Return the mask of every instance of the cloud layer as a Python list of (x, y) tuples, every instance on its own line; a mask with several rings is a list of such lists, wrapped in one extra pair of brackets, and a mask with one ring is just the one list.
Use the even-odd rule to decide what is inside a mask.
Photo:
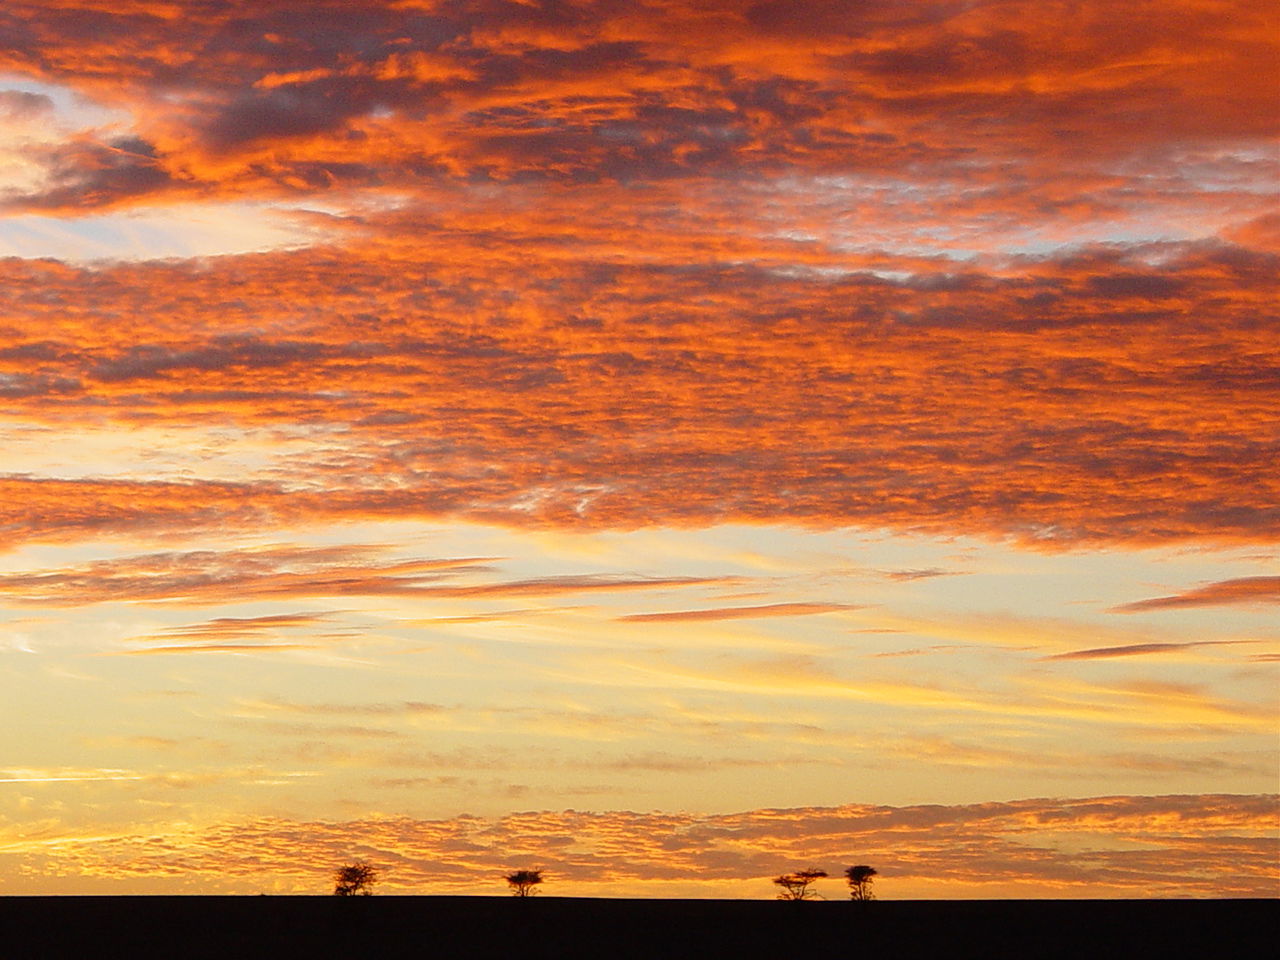
[[(362, 597), (395, 596), (429, 599), (541, 597), (583, 593), (646, 590), (734, 583), (734, 577), (650, 577), (584, 574), (458, 584), (455, 579), (487, 575), (493, 568), (481, 560), (464, 558), (381, 560), (385, 546), (350, 544), (332, 547), (269, 546), (255, 549), (187, 551), (122, 557), (78, 566), (26, 574), (0, 574), (0, 597), (19, 603), (46, 607), (77, 606), (120, 601), (210, 605), (235, 597), (238, 601), (349, 596)], [(169, 632), (171, 636), (228, 639), (267, 630), (314, 624), (320, 617), (304, 615), (276, 615), (251, 618), (223, 618)], [(832, 605), (797, 605), (812, 613), (809, 607), (840, 608)]]
[[(562, 891), (769, 895), (768, 878), (789, 867), (870, 862), (912, 894), (1271, 895), (1275, 798), (1204, 793), (1265, 789), (1275, 750), (1271, 634), (1248, 619), (1277, 596), (1270, 545), (1280, 541), (1280, 220), (1273, 213), (1280, 22), (1264, 0), (360, 0), (9, 0), (0, 10), (0, 210), (18, 257), (0, 259), (0, 662), (15, 718), (43, 718), (15, 755), (0, 813), (0, 875), (185, 885), (249, 892), (270, 872), (279, 889), (315, 890), (339, 859), (369, 855), (396, 889), (485, 892), (512, 865), (543, 865)], [(731, 814), (502, 813), (535, 797), (683, 810), (873, 800), (1027, 796), (1050, 776), (1082, 792), (1158, 788), (1195, 795), (928, 807), (812, 806)], [(849, 777), (871, 772), (881, 793), (850, 792)], [(116, 260), (75, 259), (117, 240)], [(63, 259), (31, 257), (26, 236)]]
[[(112, 119), (23, 147), (43, 185), (8, 190), (7, 211), (62, 215), (195, 201), (291, 204), (307, 249), (207, 261), (83, 267), (13, 259), (0, 264), (0, 391), (8, 420), (21, 424), (239, 431), (260, 448), (283, 435), (311, 446), (241, 477), (72, 478), (14, 471), (4, 479), (0, 526), (15, 539), (384, 516), (443, 517), (590, 528), (784, 521), (974, 534), (1045, 544), (1275, 540), (1280, 528), (1275, 470), (1277, 222), (1257, 212), (1276, 174), (1267, 139), (1274, 127), (1272, 12), (1261, 0), (1103, 5), (1014, 0), (805, 4), (623, 0), (315, 3), (170, 0), (125, 5), (72, 0), (5, 5), (0, 70), (92, 97)], [(11, 89), (0, 102), (14, 122), (56, 109), (49, 95)]]
[[(1262, 78), (1276, 75), (1269, 42), (1275, 18), (1262, 0), (1134, 2), (1119, 13), (1110, 6), (1017, 0), (856, 3), (834, 0), (804, 5), (744, 1), (403, 2), (372, 0), (360, 4), (183, 0), (121, 6), (89, 0), (51, 4), (19, 1), (5, 5), (2, 70), (69, 85), (135, 114), (134, 133), (101, 133), (48, 150), (44, 188), (9, 200), (14, 208), (62, 211), (213, 194), (297, 195), (356, 187), (409, 190), (441, 182), (629, 182), (770, 176), (782, 171), (824, 175), (897, 175), (905, 163), (940, 195), (961, 193), (961, 211), (975, 194), (1004, 209), (1031, 206), (1042, 216), (1071, 218), (1146, 205), (1155, 195), (1196, 202), (1204, 186), (1185, 174), (1186, 161), (1211, 168), (1222, 205), (1240, 202), (1255, 155), (1216, 165), (1223, 153), (1267, 136), (1274, 99)], [(1124, 158), (1143, 154), (1156, 179), (1125, 169)]]
[(1280, 533), (1274, 428), (1280, 363), (1265, 315), (1277, 292), (1274, 257), (1218, 244), (1087, 252), (1020, 263), (1012, 272), (938, 272), (895, 281), (866, 272), (804, 275), (721, 263), (631, 263), (556, 254), (534, 276), (520, 266), (516, 235), (494, 249), (484, 233), (421, 238), (422, 245), (386, 260), (339, 252), (260, 255), (200, 265), (154, 264), (87, 270), (34, 262), (3, 264), (5, 314), (20, 321), (0, 329), (0, 380), (8, 416), (62, 430), (87, 422), (204, 432), (220, 428), (305, 439), (309, 445), (242, 480), (78, 479), (8, 474), (0, 522), (14, 539), (373, 517), (460, 517), (513, 524), (591, 528), (749, 521), (868, 525), (1013, 538), (1032, 544), (1271, 541)]
[(515, 865), (536, 864), (546, 871), (548, 893), (672, 896), (772, 897), (769, 878), (798, 865), (818, 864), (834, 875), (853, 862), (875, 864), (882, 897), (1025, 895), (1062, 897), (1269, 896), (1274, 894), (1276, 796), (1205, 795), (1031, 800), (958, 806), (859, 806), (757, 810), (728, 815), (556, 812), (525, 812), (498, 818), (463, 816), (447, 820), (375, 817), (343, 822), (297, 821), (278, 818), (81, 838), (56, 828), (4, 845), (3, 861), (22, 856), (32, 877), (54, 871), (88, 880), (112, 880), (121, 891), (141, 878), (204, 892), (326, 892), (333, 866), (361, 856), (380, 867), (388, 892), (500, 893), (502, 875)]

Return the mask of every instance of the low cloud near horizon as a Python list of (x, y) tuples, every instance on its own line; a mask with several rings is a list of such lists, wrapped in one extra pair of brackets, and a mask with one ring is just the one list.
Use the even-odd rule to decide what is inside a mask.
[(99, 883), (155, 878), (181, 881), (190, 892), (275, 892), (326, 893), (333, 867), (359, 856), (378, 867), (387, 893), (500, 893), (503, 872), (531, 863), (546, 871), (548, 894), (649, 896), (772, 897), (769, 878), (796, 866), (819, 865), (835, 878), (849, 862), (875, 865), (877, 890), (886, 899), (925, 897), (1043, 896), (1074, 897), (1266, 897), (1274, 894), (1274, 860), (1280, 849), (1273, 831), (1277, 796), (1202, 795), (1028, 800), (982, 804), (766, 809), (729, 814), (549, 811), (433, 820), (380, 816), (338, 822), (261, 818), (221, 824), (160, 826), (144, 835), (121, 830), (81, 839), (74, 832), (50, 826), (29, 842), (6, 837), (0, 856), (0, 878), (16, 856), (38, 864), (42, 871)]

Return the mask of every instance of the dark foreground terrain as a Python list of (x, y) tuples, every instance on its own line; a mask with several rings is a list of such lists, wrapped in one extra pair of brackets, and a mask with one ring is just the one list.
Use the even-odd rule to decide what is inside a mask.
[(381, 895), (370, 897), (0, 897), (0, 958), (108, 957), (329, 957), (360, 960), (388, 957), (633, 958), (789, 958), (856, 957), (860, 960), (890, 960), (901, 957), (974, 958), (1221, 958), (1269, 956), (1280, 939), (1280, 901), (966, 901), (790, 902), (478, 897), (405, 897)]

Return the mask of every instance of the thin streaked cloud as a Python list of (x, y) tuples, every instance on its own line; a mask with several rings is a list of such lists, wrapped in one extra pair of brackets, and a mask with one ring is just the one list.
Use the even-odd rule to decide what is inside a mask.
[[(449, 599), (522, 597), (711, 586), (741, 583), (737, 577), (634, 577), (599, 574), (568, 575), (481, 583), (450, 583), (460, 577), (485, 575), (495, 571), (491, 563), (470, 559), (378, 559), (385, 547), (354, 545), (348, 548), (271, 547), (236, 551), (195, 551), (126, 557), (74, 567), (27, 573), (0, 574), (0, 596), (21, 604), (55, 607), (127, 601), (203, 606), (233, 596), (241, 600), (286, 600), (292, 598), (347, 596), (393, 596)], [(205, 624), (173, 628), (165, 636), (235, 635), (321, 623), (323, 616), (305, 620), (297, 615), (275, 615), (262, 618), (220, 618)]]
[(1173, 643), (1157, 643), (1135, 644), (1079, 650), (1053, 655), (1043, 659), (1049, 660), (1096, 660), (1123, 657), (1168, 654), (1175, 654), (1198, 648), (1218, 646), (1229, 646), (1259, 642), (1250, 640), (1197, 641)]
[(647, 613), (630, 614), (615, 618), (622, 622), (663, 622), (708, 621), (803, 616), (837, 612), (858, 607), (845, 604), (794, 602), (742, 607), (734, 607)]
[(1259, 576), (1231, 579), (1188, 590), (1177, 594), (1127, 603), (1113, 608), (1113, 612), (1132, 613), (1160, 610), (1240, 604), (1261, 605), (1280, 603), (1280, 576)]

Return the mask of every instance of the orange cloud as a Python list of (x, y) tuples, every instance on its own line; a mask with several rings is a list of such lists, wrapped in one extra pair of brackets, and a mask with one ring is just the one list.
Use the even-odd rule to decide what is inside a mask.
[(318, 644), (288, 643), (236, 644), (226, 643), (203, 643), (199, 644), (156, 646), (122, 652), (125, 656), (222, 653), (240, 655), (317, 649)]
[[(0, 73), (23, 89), (0, 89), (5, 156), (22, 176), (0, 171), (0, 215), (95, 233), (99, 214), (220, 210), (288, 227), (299, 246), (251, 255), (86, 264), (0, 259), (0, 530), (6, 548), (102, 538), (183, 546), (106, 561), (0, 573), (0, 601), (54, 607), (137, 601), (181, 607), (352, 596), (492, 601), (743, 584), (718, 576), (502, 575), (492, 557), (398, 559), (377, 546), (194, 550), (203, 537), (381, 520), (490, 523), (538, 529), (778, 524), (1001, 539), (1035, 549), (1251, 544), (1280, 540), (1275, 411), (1280, 407), (1280, 256), (1275, 217), (1258, 214), (1275, 187), (1277, 30), (1264, 0), (869, 0), (648, 0), (644, 3), (372, 0), (323, 7), (287, 0), (8, 0), (0, 9)], [(1043, 800), (955, 807), (761, 809), (733, 815), (542, 812), (440, 821), (377, 817), (346, 823), (267, 819), (192, 827), (0, 833), (0, 864), (16, 850), (30, 876), (195, 878), (216, 890), (256, 891), (268, 863), (282, 889), (316, 890), (359, 837), (398, 889), (486, 892), (514, 857), (546, 865), (567, 892), (770, 892), (768, 878), (790, 865), (870, 859), (902, 891), (1016, 895), (1272, 895), (1276, 797), (1195, 796)], [(585, 665), (591, 683), (821, 701), (925, 713), (938, 728), (978, 716), (1021, 730), (1099, 724), (1148, 737), (1272, 731), (1275, 712), (1210, 685), (1077, 683), (1040, 663), (1033, 679), (849, 675), (806, 660), (754, 662), (619, 652)], [(552, 736), (624, 739), (626, 729), (670, 729), (683, 736), (830, 744), (810, 723), (596, 711), (446, 707), (380, 700), (370, 706), (247, 704), (234, 721), (293, 738), (288, 755), (356, 763), (343, 738), (372, 743), (384, 786), (448, 786), (529, 803), (537, 783), (510, 783), (514, 751), (416, 752), (376, 725), (516, 721)], [(204, 620), (145, 637), (138, 654), (270, 655), (319, 647), (326, 611)], [(1037, 744), (958, 743), (924, 732), (875, 748), (968, 767), (1029, 765)], [(1096, 757), (1101, 768), (1208, 776), (1255, 768), (1261, 752), (1189, 756), (1124, 752)], [(1275, 601), (1274, 577), (1246, 577), (1120, 607), (1126, 612)], [(584, 772), (685, 774), (707, 761), (645, 747), (574, 759)], [(837, 604), (763, 604), (636, 614), (625, 620), (671, 622), (834, 612)], [(1122, 646), (1071, 651), (1060, 659), (1160, 655), (1191, 647), (1132, 635)], [(1080, 759), (1046, 745), (1044, 765), (1062, 775)], [(944, 627), (910, 622), (913, 653)], [(923, 568), (882, 573), (891, 582), (942, 574)], [(763, 754), (709, 757), (748, 770)], [(598, 797), (611, 789), (583, 782), (565, 792)], [(113, 771), (47, 768), (90, 780)], [(356, 719), (309, 727), (310, 715)], [(446, 764), (477, 777), (434, 776)]]
[(92, 270), (32, 262), (2, 264), (4, 313), (20, 322), (0, 330), (0, 387), (9, 392), (6, 416), (55, 428), (92, 423), (294, 433), (314, 444), (236, 483), (0, 477), (0, 519), (14, 540), (392, 516), (591, 528), (707, 524), (730, 521), (848, 524), (1013, 538), (1030, 545), (1268, 540), (1280, 534), (1270, 442), (1277, 352), (1255, 323), (1278, 292), (1270, 256), (1218, 244), (1097, 249), (1008, 264), (991, 272), (931, 270), (892, 280), (867, 271), (798, 273), (777, 267), (681, 263), (692, 251), (673, 249), (671, 261), (576, 258), (559, 239), (470, 228), (437, 241), (421, 235), (362, 252), (311, 251), (230, 258), (209, 264), (139, 264)]
[[(1009, 198), (1042, 191), (1041, 213), (1134, 204), (1131, 188), (1150, 195), (1153, 185), (1126, 168), (1121, 158), (1141, 153), (1161, 171), (1155, 193), (1196, 193), (1199, 187), (1175, 169), (1188, 153), (1215, 161), (1234, 146), (1268, 136), (1275, 101), (1262, 77), (1276, 78), (1272, 24), (1262, 0), (1212, 4), (1142, 0), (1124, 7), (1039, 2), (850, 5), (843, 2), (792, 4), (674, 0), (624, 8), (597, 0), (553, 7), (492, 2), (419, 9), (389, 0), (329, 9), (322, 21), (284, 0), (253, 5), (49, 3), (13, 0), (0, 17), (7, 43), (0, 70), (70, 86), (134, 113), (136, 133), (127, 140), (107, 138), (50, 156), (47, 188), (9, 201), (15, 208), (60, 210), (127, 203), (177, 194), (304, 195), (356, 186), (403, 189), (436, 182), (643, 181), (777, 172), (898, 172), (905, 163), (961, 193), (971, 184)], [(1102, 192), (1062, 191), (1072, 168), (1101, 183)]]
[(959, 571), (951, 571), (935, 568), (917, 569), (887, 571), (882, 574), (886, 579), (896, 582), (908, 582), (939, 577), (960, 575)]
[(237, 823), (150, 829), (144, 834), (105, 831), (82, 839), (69, 830), (4, 842), (5, 852), (22, 854), (32, 876), (57, 870), (62, 876), (114, 879), (126, 890), (132, 878), (169, 879), (209, 892), (247, 892), (267, 888), (322, 893), (333, 864), (343, 862), (353, 844), (382, 868), (386, 886), (398, 892), (491, 893), (512, 862), (538, 862), (563, 894), (624, 892), (629, 896), (668, 896), (675, 884), (697, 896), (772, 897), (768, 879), (788, 864), (813, 862), (836, 874), (846, 862), (869, 862), (877, 867), (882, 896), (979, 896), (993, 888), (1032, 897), (1270, 896), (1274, 890), (1276, 796), (1203, 795), (1030, 800), (956, 806), (864, 806), (754, 810), (730, 815), (611, 812), (527, 812), (496, 818), (464, 816), (448, 820), (378, 817), (346, 822), (302, 821), (267, 818)]
[(1174, 595), (1133, 602), (1113, 608), (1112, 612), (1140, 612), (1154, 610), (1241, 604), (1271, 604), (1280, 602), (1280, 577), (1257, 576), (1222, 581)]
[[(278, 600), (302, 597), (359, 596), (393, 596), (451, 598), (554, 596), (573, 593), (630, 591), (740, 583), (740, 577), (647, 577), (600, 575), (569, 575), (477, 583), (448, 583), (452, 578), (487, 574), (493, 567), (475, 558), (380, 560), (384, 547), (352, 544), (333, 547), (276, 546), (225, 551), (204, 550), (149, 554), (93, 562), (82, 566), (29, 573), (0, 574), (0, 597), (42, 606), (73, 606), (121, 601), (205, 605), (235, 599)], [(324, 615), (291, 614), (250, 618), (223, 618), (164, 631), (158, 638), (231, 639), (291, 628), (313, 626), (326, 619)]]
[[(1266, 328), (1278, 293), (1273, 224), (1256, 211), (1273, 178), (1275, 35), (1262, 0), (1059, 4), (1038, 2), (753, 4), (672, 0), (621, 9), (591, 0), (555, 7), (493, 2), (431, 7), (376, 0), (313, 18), (295, 4), (10, 2), (0, 14), (0, 70), (80, 93), (128, 118), (23, 147), (45, 182), (4, 195), (4, 210), (60, 215), (198, 200), (324, 205), (295, 215), (327, 244), (244, 257), (74, 267), (50, 261), (0, 261), (0, 418), (35, 426), (288, 432), (313, 446), (230, 483), (191, 478), (73, 479), (16, 472), (0, 478), (0, 526), (13, 541), (393, 516), (592, 528), (782, 521), (1011, 538), (1032, 545), (1271, 540), (1280, 534), (1273, 431), (1278, 355)], [(0, 90), (0, 110), (29, 118), (59, 110), (46, 94)]]
[(179, 638), (204, 641), (215, 640), (222, 641), (259, 636), (293, 628), (306, 628), (320, 626), (330, 621), (328, 615), (298, 613), (244, 618), (238, 617), (227, 617), (217, 618), (201, 623), (172, 628), (145, 639)]
[[(353, 544), (335, 547), (278, 546), (234, 551), (192, 551), (150, 554), (95, 562), (79, 567), (28, 574), (0, 574), (0, 593), (25, 603), (47, 606), (74, 605), (120, 601), (168, 601), (192, 604), (225, 602), (228, 596), (259, 599), (325, 595), (389, 595), (409, 593), (445, 579), (459, 571), (479, 572), (489, 568), (474, 559), (444, 559), (380, 562), (374, 559), (381, 548)], [(177, 633), (196, 636), (237, 635), (286, 626), (305, 625), (309, 617), (285, 616), (249, 619), (226, 618), (192, 628), (179, 628)]]
[(1190, 649), (1209, 646), (1233, 645), (1243, 643), (1251, 643), (1257, 641), (1233, 641), (1158, 642), (1086, 649), (1067, 652), (1042, 658), (1046, 660), (1088, 660), (1158, 654), (1177, 653)]

